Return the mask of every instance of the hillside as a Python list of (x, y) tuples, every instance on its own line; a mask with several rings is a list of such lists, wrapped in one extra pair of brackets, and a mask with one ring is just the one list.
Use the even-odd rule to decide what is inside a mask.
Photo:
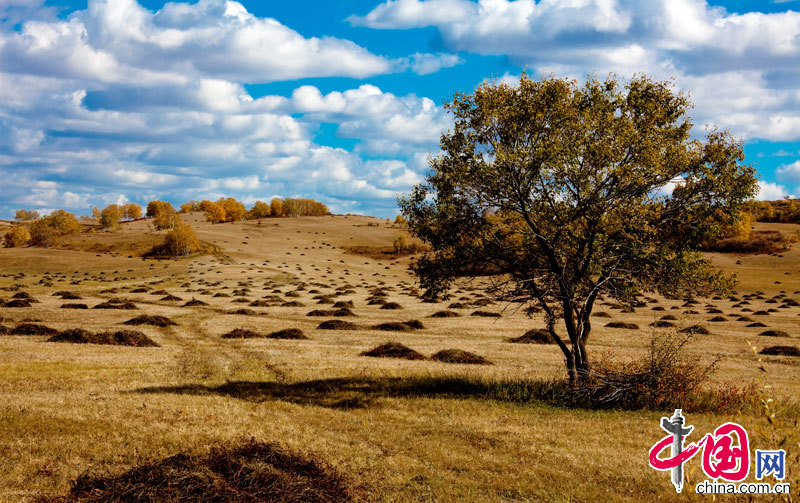
[[(517, 306), (486, 296), (486, 280), (465, 281), (452, 290), (453, 298), (443, 303), (423, 303), (407, 270), (409, 257), (383, 261), (345, 251), (349, 246), (386, 247), (404, 230), (379, 218), (351, 216), (281, 218), (218, 224), (205, 223), (201, 212), (185, 216), (214, 253), (177, 260), (152, 260), (136, 256), (131, 243), (158, 241), (163, 233), (151, 232), (145, 220), (122, 225), (120, 232), (74, 234), (52, 249), (30, 248), (0, 249), (0, 296), (5, 302), (25, 292), (36, 301), (28, 307), (0, 307), (0, 325), (9, 333), (30, 322), (57, 331), (80, 328), (92, 334), (123, 330), (138, 330), (158, 347), (55, 343), (45, 334), (0, 335), (0, 382), (5, 406), (0, 412), (0, 447), (7, 463), (0, 475), (0, 500), (32, 501), (37, 494), (64, 494), (83, 471), (115, 474), (179, 452), (206, 453), (209, 445), (252, 437), (280, 444), (331, 464), (364, 501), (639, 501), (653, 494), (675, 494), (668, 480), (638, 461), (660, 436), (658, 411), (593, 411), (511, 401), (500, 391), (473, 396), (470, 387), (478, 380), (544, 380), (563, 376), (563, 356), (553, 344), (516, 344), (507, 341), (545, 324), (541, 314), (528, 318)], [(799, 307), (787, 300), (800, 300), (800, 250), (795, 247), (780, 255), (711, 255), (712, 260), (741, 279), (736, 299), (702, 299), (694, 306), (654, 296), (634, 312), (624, 313), (608, 299), (596, 307), (609, 318), (597, 318), (589, 348), (596, 357), (612, 352), (625, 360), (645, 353), (650, 335), (701, 324), (710, 331), (690, 344), (690, 355), (705, 364), (722, 355), (713, 382), (745, 385), (765, 376), (782, 400), (800, 394), (800, 364), (795, 356), (755, 356), (748, 345), (798, 345)], [(419, 352), (425, 359), (373, 358), (359, 355), (392, 340)], [(431, 356), (445, 349), (465, 350), (486, 359), (491, 366), (431, 361)], [(701, 431), (731, 418), (723, 414), (687, 412)], [(123, 324), (141, 315), (164, 317), (163, 326)], [(600, 447), (609, 441), (608, 431), (625, 432), (610, 455)], [(673, 330), (649, 327), (667, 313), (675, 315)], [(278, 339), (283, 330), (300, 330), (305, 339)], [(608, 322), (624, 322), (637, 325), (637, 330), (607, 327)], [(93, 309), (115, 303), (131, 303), (132, 309)], [(760, 418), (744, 415), (739, 421), (751, 428)], [(765, 330), (785, 332), (786, 337), (762, 336)], [(65, 309), (63, 304), (85, 304), (87, 309)], [(442, 310), (456, 313), (453, 317), (431, 317)], [(764, 324), (748, 328), (743, 316)], [(348, 330), (323, 329), (323, 322), (342, 327)]]

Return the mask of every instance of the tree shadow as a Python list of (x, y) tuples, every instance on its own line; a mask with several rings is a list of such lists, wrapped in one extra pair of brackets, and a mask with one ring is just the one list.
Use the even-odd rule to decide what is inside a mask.
[(398, 397), (453, 398), (475, 398), (520, 403), (538, 401), (555, 402), (564, 389), (564, 383), (559, 381), (492, 380), (456, 376), (448, 377), (418, 376), (401, 378), (334, 378), (304, 381), (293, 383), (233, 381), (217, 386), (210, 386), (199, 384), (176, 386), (161, 386), (140, 388), (132, 392), (150, 394), (222, 395), (256, 403), (279, 400), (299, 404), (320, 406), (335, 409), (357, 409), (375, 406), (380, 399)]

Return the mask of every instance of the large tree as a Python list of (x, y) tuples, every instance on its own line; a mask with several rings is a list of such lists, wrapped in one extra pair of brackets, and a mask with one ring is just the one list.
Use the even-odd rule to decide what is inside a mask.
[(524, 74), (516, 85), (495, 81), (482, 84), (471, 94), (456, 94), (446, 108), (454, 117), (454, 128), (441, 136), (441, 152), (431, 160), (428, 179), (399, 201), (412, 233), (431, 245), (431, 250), (412, 266), (429, 295), (443, 295), (456, 277), (490, 274), (503, 296), (525, 302), (529, 312), (543, 311), (548, 330), (564, 354), (571, 383), (586, 376), (590, 366), (586, 346), (592, 327), (590, 315), (599, 296), (606, 295), (625, 305), (635, 305), (641, 293), (654, 290), (671, 297), (698, 295), (728, 289), (731, 282), (699, 255), (698, 247), (735, 221), (743, 204), (756, 193), (755, 169), (744, 164), (742, 145), (727, 133), (711, 130), (704, 139), (693, 139), (688, 96), (673, 91), (672, 84), (638, 76), (624, 84), (613, 77), (601, 80), (591, 76), (582, 86), (570, 79), (547, 77), (537, 81)]

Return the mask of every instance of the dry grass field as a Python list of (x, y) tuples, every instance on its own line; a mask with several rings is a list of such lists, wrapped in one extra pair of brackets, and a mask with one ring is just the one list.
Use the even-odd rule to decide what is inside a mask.
[[(697, 459), (686, 465), (687, 490), (676, 496), (667, 474), (654, 471), (647, 464), (648, 449), (663, 436), (657, 421), (673, 411), (597, 411), (504, 399), (502, 392), (469, 394), (448, 389), (448, 378), (467, 383), (559, 379), (564, 373), (561, 353), (555, 345), (509, 343), (505, 340), (544, 326), (541, 316), (527, 317), (516, 305), (490, 300), (480, 279), (458, 285), (448, 302), (422, 303), (407, 268), (408, 258), (381, 260), (345, 252), (347, 246), (389, 246), (402, 229), (376, 218), (351, 216), (288, 218), (211, 225), (198, 213), (186, 218), (214, 253), (176, 261), (142, 259), (137, 243), (157, 241), (146, 220), (125, 224), (118, 233), (82, 233), (56, 249), (0, 249), (0, 298), (7, 302), (25, 292), (36, 301), (28, 307), (0, 307), (0, 324), (8, 333), (28, 322), (60, 331), (77, 328), (93, 333), (137, 330), (159, 345), (148, 347), (48, 342), (49, 335), (0, 335), (0, 502), (35, 501), (42, 496), (68, 494), (71, 482), (84, 472), (112, 475), (183, 452), (204, 455), (217, 445), (256, 439), (326, 463), (344, 478), (355, 499), (365, 501), (520, 501), (681, 501), (711, 498), (694, 494), (693, 484), (703, 479)], [(701, 324), (711, 333), (696, 336), (688, 351), (703, 363), (722, 356), (712, 385), (769, 384), (782, 414), (796, 414), (793, 402), (800, 393), (800, 356), (755, 356), (747, 340), (759, 349), (773, 345), (800, 346), (800, 305), (783, 299), (800, 299), (800, 248), (781, 255), (713, 255), (714, 262), (740, 279), (736, 298), (701, 299), (693, 306), (655, 296), (645, 306), (625, 314), (610, 302), (596, 307), (611, 317), (597, 319), (589, 347), (592, 356), (610, 353), (624, 360), (644, 355), (652, 333)], [(427, 357), (446, 349), (466, 350), (491, 361), (491, 366), (364, 356), (359, 354), (388, 341), (400, 342)], [(738, 414), (686, 413), (698, 436), (726, 421), (737, 421), (752, 431), (754, 447), (770, 448), (767, 423), (752, 409)], [(266, 335), (284, 329), (300, 329), (307, 339), (221, 337), (236, 328)], [(166, 327), (122, 324), (139, 315), (163, 316), (175, 323)], [(92, 309), (111, 298), (132, 302), (136, 309)], [(350, 330), (317, 329), (327, 319), (355, 324)], [(352, 316), (307, 316), (312, 310), (330, 311), (345, 308)], [(650, 328), (650, 323), (672, 314), (676, 328)], [(638, 330), (605, 327), (612, 320), (637, 324)], [(401, 331), (377, 330), (376, 325), (393, 322)], [(443, 309), (460, 314), (455, 317), (430, 317)], [(786, 337), (761, 336), (766, 330), (785, 331)], [(86, 304), (87, 310), (62, 308), (62, 304)], [(500, 317), (470, 315), (477, 310), (498, 313)], [(417, 319), (423, 328), (396, 324)], [(758, 225), (796, 230), (798, 225)], [(786, 446), (792, 460), (800, 446)], [(789, 465), (795, 479), (800, 465)]]

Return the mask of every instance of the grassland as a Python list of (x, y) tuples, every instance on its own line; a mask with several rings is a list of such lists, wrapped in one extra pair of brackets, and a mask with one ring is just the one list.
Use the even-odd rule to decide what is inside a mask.
[[(388, 247), (402, 229), (371, 217), (311, 217), (207, 225), (197, 213), (186, 218), (215, 253), (176, 261), (142, 260), (138, 243), (157, 240), (144, 221), (127, 224), (117, 233), (80, 234), (58, 249), (0, 249), (0, 298), (6, 300), (23, 290), (39, 301), (26, 308), (0, 307), (0, 325), (11, 328), (28, 321), (60, 330), (80, 328), (96, 332), (126, 328), (125, 321), (142, 314), (167, 316), (176, 326), (135, 326), (160, 346), (143, 348), (47, 342), (47, 336), (0, 335), (0, 501), (32, 501), (42, 494), (65, 494), (76, 477), (84, 472), (112, 474), (180, 452), (204, 453), (219, 443), (254, 438), (327, 462), (345, 477), (359, 499), (367, 501), (674, 501), (704, 499), (689, 490), (676, 497), (668, 476), (647, 466), (647, 451), (662, 435), (657, 422), (667, 411), (597, 411), (566, 408), (539, 401), (524, 403), (490, 394), (455, 393), (440, 382), (510, 382), (562, 378), (562, 355), (554, 345), (512, 344), (504, 340), (544, 326), (542, 317), (526, 317), (515, 304), (487, 301), (480, 279), (459, 285), (447, 303), (422, 303), (407, 270), (409, 257), (381, 260), (345, 251), (354, 247)], [(679, 301), (653, 296), (654, 302), (625, 314), (610, 302), (597, 307), (612, 316), (595, 327), (589, 348), (593, 355), (612, 353), (623, 359), (643, 355), (653, 331), (648, 325), (666, 314), (675, 314), (677, 327), (701, 324), (712, 333), (698, 337), (689, 349), (700, 362), (722, 357), (712, 385), (769, 383), (779, 404), (795, 399), (800, 391), (800, 357), (755, 356), (747, 341), (759, 348), (775, 344), (798, 345), (799, 307), (770, 302), (776, 294), (800, 300), (800, 249), (779, 255), (711, 255), (714, 262), (740, 279), (737, 295), (761, 291), (745, 308), (729, 298), (703, 299), (693, 315)], [(428, 356), (448, 347), (466, 350), (487, 358), (493, 365), (465, 365), (358, 356), (361, 352), (388, 341), (398, 341)], [(751, 410), (741, 414), (687, 413), (697, 432), (709, 431), (726, 420), (736, 420), (754, 432), (766, 422)], [(332, 317), (307, 317), (313, 309), (329, 310), (336, 301), (352, 301), (356, 330), (318, 330), (319, 323)], [(221, 338), (234, 327), (264, 333), (290, 328), (302, 329), (308, 340)], [(404, 332), (388, 332), (370, 328), (379, 323), (420, 320), (425, 328)], [(732, 314), (745, 314), (790, 337), (760, 337), (765, 328), (748, 328)], [(112, 298), (132, 300), (137, 310), (90, 309)], [(403, 309), (389, 310), (367, 301), (378, 289)], [(453, 302), (464, 304), (453, 318), (430, 318)], [(702, 479), (698, 462), (687, 465), (687, 487)], [(636, 323), (641, 330), (605, 328), (607, 320)], [(469, 316), (475, 309), (500, 313), (500, 318)], [(754, 447), (773, 448), (764, 436), (754, 435)], [(52, 293), (67, 290), (82, 299), (64, 300)], [(60, 309), (63, 303), (85, 303), (89, 309)], [(726, 321), (709, 322), (717, 308)], [(208, 305), (182, 307), (193, 298)], [(787, 224), (758, 224), (795, 230)], [(231, 314), (238, 309), (250, 309), (252, 314)], [(169, 293), (181, 300), (162, 300)]]

